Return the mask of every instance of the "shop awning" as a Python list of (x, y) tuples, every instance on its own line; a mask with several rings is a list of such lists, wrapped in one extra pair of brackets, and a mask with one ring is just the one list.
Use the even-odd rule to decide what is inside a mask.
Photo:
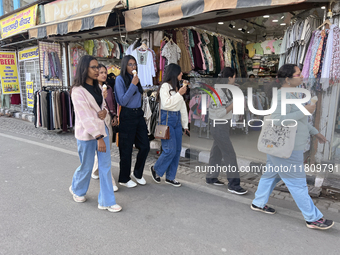
[(232, 9), (245, 8), (265, 7), (272, 6), (288, 5), (301, 3), (308, 0), (217, 0), (175, 0), (173, 1), (169, 1), (128, 11), (125, 12), (125, 24), (127, 32), (150, 27), (163, 24), (178, 20), (213, 11)]
[[(69, 33), (92, 29), (96, 27), (105, 27), (107, 23), (110, 14), (120, 1), (121, 0), (109, 0), (105, 5), (69, 16), (64, 19), (46, 23), (35, 27), (29, 30), (29, 37), (32, 38), (37, 38), (37, 39), (52, 35), (64, 35)], [(45, 15), (49, 15), (46, 12), (45, 10)]]

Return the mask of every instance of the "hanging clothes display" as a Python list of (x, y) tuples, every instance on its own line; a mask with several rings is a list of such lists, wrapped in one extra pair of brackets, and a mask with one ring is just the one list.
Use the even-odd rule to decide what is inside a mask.
[(64, 91), (60, 89), (49, 89), (45, 88), (42, 90), (36, 91), (34, 95), (34, 105), (35, 127), (42, 127), (48, 130), (62, 129), (62, 131), (67, 132), (68, 128), (72, 128), (74, 125), (74, 114), (73, 105), (71, 101), (70, 95), (68, 91)]
[(284, 35), (281, 46), (280, 53), (280, 62), (279, 67), (286, 63), (295, 64), (301, 67), (304, 62), (309, 41), (311, 37), (311, 32), (317, 28), (321, 24), (321, 20), (316, 18), (312, 16), (310, 16), (303, 20), (298, 20), (292, 25), (288, 27)]
[(50, 80), (53, 78), (58, 78), (56, 79), (62, 80), (62, 69), (60, 61), (60, 59), (57, 52), (53, 51), (44, 51), (43, 54), (43, 77), (49, 81)]
[(164, 36), (160, 44), (161, 55), (159, 59), (160, 81), (163, 74), (164, 68), (168, 63), (176, 63), (180, 65), (183, 73), (188, 74), (189, 77), (194, 77), (202, 75), (209, 77), (217, 77), (225, 66), (235, 68), (238, 76), (243, 77), (247, 77), (246, 68), (246, 60), (245, 45), (241, 42), (223, 35), (196, 28), (180, 28), (182, 29), (168, 30), (164, 31)]
[(331, 25), (329, 29), (322, 30), (317, 30), (313, 31), (307, 52), (305, 58), (305, 64), (302, 70), (302, 74), (309, 87), (313, 88), (317, 91), (325, 90), (333, 83), (338, 81), (339, 74), (340, 68), (338, 64), (340, 60), (340, 50), (339, 43), (340, 31), (339, 27), (335, 25)]

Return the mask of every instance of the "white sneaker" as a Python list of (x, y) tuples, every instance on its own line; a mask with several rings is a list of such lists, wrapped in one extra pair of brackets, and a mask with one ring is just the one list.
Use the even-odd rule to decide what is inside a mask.
[(125, 186), (129, 188), (132, 188), (137, 186), (137, 185), (134, 181), (130, 180), (126, 183), (123, 183), (119, 182), (120, 185)]
[(111, 212), (118, 212), (122, 210), (122, 207), (117, 204), (107, 207), (103, 206), (100, 206), (98, 203), (98, 209), (105, 210), (107, 210)]
[(92, 173), (91, 176), (93, 179), (99, 179), (99, 175), (94, 175), (96, 174)]
[(118, 187), (117, 186), (114, 178), (112, 174), (112, 180), (113, 188), (114, 192), (118, 191)]
[(69, 188), (70, 193), (73, 195), (73, 199), (75, 202), (82, 203), (86, 201), (86, 197), (84, 196), (78, 196), (75, 194), (74, 193), (72, 189), (72, 184)]
[(143, 177), (140, 179), (136, 178), (134, 175), (134, 174), (131, 175), (134, 177), (138, 184), (142, 185), (146, 185), (146, 181)]

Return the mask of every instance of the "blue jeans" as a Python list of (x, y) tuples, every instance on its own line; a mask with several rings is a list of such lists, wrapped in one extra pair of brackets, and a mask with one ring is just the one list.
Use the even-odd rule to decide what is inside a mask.
[(168, 124), (170, 131), (170, 139), (168, 140), (161, 139), (162, 147), (162, 152), (155, 165), (154, 164), (154, 169), (161, 178), (166, 172), (166, 179), (170, 180), (174, 180), (176, 175), (179, 162), (182, 145), (182, 131), (181, 116), (180, 111), (175, 112), (173, 111), (169, 111), (161, 110), (161, 124), (164, 125), (166, 124), (167, 113), (168, 111)]
[[(303, 164), (303, 151), (293, 151), (291, 157), (287, 159), (280, 158), (275, 156), (267, 155), (267, 165), (266, 163), (267, 171), (262, 176), (259, 183), (258, 188), (255, 194), (255, 198), (252, 203), (256, 206), (263, 208), (268, 201), (269, 197), (277, 183), (282, 179), (295, 201), (298, 207), (301, 211), (306, 221), (313, 222), (323, 217), (322, 213), (319, 210), (314, 204), (308, 193), (308, 189), (306, 181), (306, 176)], [(268, 169), (271, 167), (282, 167), (280, 166), (286, 167), (282, 170), (276, 169)]]
[(107, 136), (104, 139), (106, 147), (106, 152), (97, 152), (98, 149), (97, 146), (97, 140), (93, 140), (85, 141), (77, 140), (78, 152), (81, 164), (76, 170), (73, 177), (72, 184), (72, 189), (74, 193), (78, 196), (82, 196), (86, 195), (90, 182), (91, 178), (91, 174), (94, 162), (95, 152), (98, 156), (98, 164), (100, 187), (100, 191), (98, 197), (98, 201), (99, 205), (107, 207), (111, 206), (116, 204), (113, 188), (112, 182), (111, 171), (111, 158), (110, 147), (109, 132), (106, 126), (106, 132)]

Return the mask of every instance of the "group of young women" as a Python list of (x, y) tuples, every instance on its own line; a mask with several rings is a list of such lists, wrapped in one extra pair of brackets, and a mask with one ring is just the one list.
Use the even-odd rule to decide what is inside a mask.
[[(121, 74), (117, 77), (114, 89), (115, 93), (114, 97), (111, 89), (104, 86), (107, 74), (105, 66), (99, 64), (94, 57), (87, 55), (80, 59), (71, 91), (71, 95), (75, 113), (75, 136), (77, 140), (78, 152), (81, 164), (76, 170), (73, 176), (72, 184), (69, 189), (75, 202), (85, 202), (91, 176), (100, 180), (100, 191), (98, 197), (98, 208), (112, 212), (119, 212), (123, 208), (116, 203), (114, 192), (118, 189), (111, 172), (111, 160), (112, 128), (118, 125), (116, 104), (119, 104), (119, 132), (118, 138), (120, 157), (120, 165), (119, 184), (130, 188), (146, 184), (143, 174), (146, 159), (150, 149), (148, 137), (148, 132), (141, 107), (141, 100), (143, 92), (138, 76), (137, 64), (134, 56), (128, 55), (122, 59)], [(181, 68), (175, 64), (171, 64), (166, 67), (164, 74), (163, 82), (158, 91), (158, 99), (160, 103), (161, 124), (170, 126), (170, 139), (162, 141), (162, 153), (155, 165), (151, 167), (152, 179), (159, 184), (162, 176), (166, 174), (165, 183), (178, 187), (182, 185), (175, 179), (180, 156), (182, 140), (182, 127), (189, 136), (187, 111), (183, 96), (187, 90), (186, 86), (179, 87), (179, 82), (182, 78)], [(309, 228), (328, 229), (334, 225), (333, 221), (324, 219), (320, 211), (316, 208), (308, 194), (308, 189), (304, 172), (285, 174), (267, 171), (261, 179), (250, 209), (274, 215), (276, 211), (266, 205), (269, 197), (280, 177), (284, 181), (302, 213)], [(281, 116), (280, 103), (274, 114), (277, 118), (294, 119), (298, 122), (298, 132), (296, 136), (295, 147), (291, 157), (287, 159), (267, 155), (267, 165), (303, 165), (303, 146), (308, 138), (308, 134), (304, 131), (307, 127), (310, 135), (315, 135), (319, 142), (325, 143), (325, 137), (307, 123), (307, 117), (299, 112), (298, 107), (290, 107), (287, 111), (287, 116)], [(212, 129), (214, 144), (211, 150), (210, 160), (212, 164), (221, 162), (222, 158), (227, 162), (237, 167), (236, 155), (229, 137), (229, 128), (227, 124)], [(300, 69), (294, 65), (283, 65), (277, 74), (282, 81), (281, 87), (297, 87), (302, 81)], [(231, 192), (242, 195), (248, 192), (240, 186), (239, 173), (228, 177), (229, 184), (227, 189)], [(225, 118), (230, 117), (233, 106), (232, 100), (226, 95), (225, 99), (220, 107), (225, 108), (221, 113)], [(235, 72), (230, 68), (225, 68), (222, 72), (222, 77), (227, 79), (229, 84), (233, 84), (235, 80)], [(136, 182), (131, 179), (131, 162), (133, 145), (139, 150), (132, 175)], [(223, 185), (217, 178), (218, 174), (208, 173), (206, 179), (208, 184)], [(315, 111), (315, 106), (307, 105), (306, 109), (311, 113)], [(279, 91), (278, 98), (282, 96)]]
[[(101, 65), (93, 56), (85, 55), (79, 60), (74, 81), (71, 91), (71, 95), (75, 113), (75, 136), (77, 140), (78, 152), (81, 164), (76, 170), (73, 176), (72, 184), (69, 189), (75, 202), (86, 202), (85, 198), (89, 185), (91, 177), (100, 180), (100, 191), (98, 197), (98, 208), (112, 212), (119, 212), (123, 208), (116, 203), (114, 193), (118, 188), (111, 172), (111, 148), (113, 135), (112, 128), (118, 126), (117, 111), (116, 106), (119, 105), (119, 129), (118, 138), (120, 158), (120, 171), (118, 183), (129, 188), (146, 184), (143, 174), (146, 159), (150, 149), (147, 127), (144, 118), (144, 113), (141, 107), (141, 100), (143, 92), (138, 76), (136, 59), (130, 55), (123, 57), (121, 65), (121, 73), (116, 79), (114, 89), (115, 97), (111, 87), (105, 85), (107, 74), (106, 66)], [(167, 122), (170, 130), (170, 140), (162, 140), (162, 147), (163, 151), (155, 166), (150, 170), (155, 176), (154, 180), (159, 183), (160, 177), (166, 174), (165, 182), (177, 187), (181, 185), (175, 178), (178, 166), (182, 141), (182, 125), (185, 129), (186, 134), (190, 134), (188, 130), (188, 117), (186, 113), (186, 106), (182, 96), (186, 93), (187, 87), (179, 88), (179, 82), (182, 78), (182, 73), (179, 65), (171, 64), (165, 70), (164, 82), (159, 91), (159, 98), (161, 102), (161, 124)], [(131, 166), (133, 145), (139, 150), (133, 172), (131, 175)], [(130, 174), (136, 181), (131, 180)]]

